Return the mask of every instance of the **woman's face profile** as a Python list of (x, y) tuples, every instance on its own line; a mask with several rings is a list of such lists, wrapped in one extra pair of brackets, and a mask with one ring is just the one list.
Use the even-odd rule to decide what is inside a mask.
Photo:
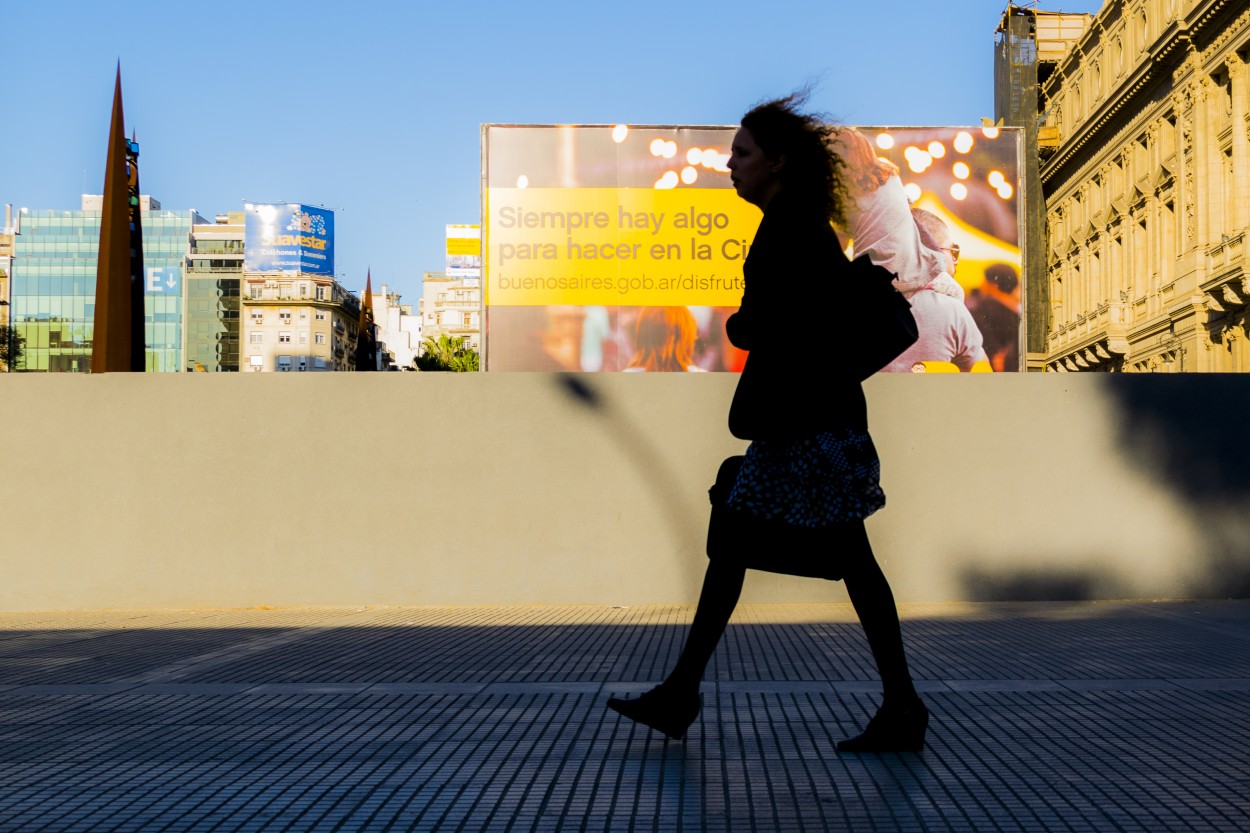
[(779, 171), (781, 166), (780, 161), (771, 159), (759, 148), (750, 132), (745, 128), (739, 128), (732, 142), (730, 157), (727, 166), (731, 173), (731, 181), (738, 195), (746, 201), (763, 208), (780, 187)]

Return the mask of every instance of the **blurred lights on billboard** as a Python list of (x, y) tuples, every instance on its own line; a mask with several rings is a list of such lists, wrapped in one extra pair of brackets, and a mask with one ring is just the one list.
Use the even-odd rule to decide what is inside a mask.
[(923, 173), (932, 165), (933, 161), (932, 155), (925, 151), (910, 145), (904, 152), (904, 156), (911, 171), (915, 173)]
[(724, 173), (730, 172), (727, 166), (730, 156), (726, 153), (720, 153), (712, 149), (707, 149), (702, 153), (701, 163), (704, 167)]
[(650, 151), (653, 156), (671, 159), (675, 157), (677, 153), (677, 145), (675, 141), (668, 141), (657, 138), (651, 142), (649, 147)]
[[(863, 127), (862, 132), (883, 159), (901, 169), (902, 187), (910, 204), (938, 214), (964, 249), (958, 280), (970, 298), (976, 298), (985, 264), (1000, 261), (1018, 265), (1019, 254), (1005, 225), (1016, 210), (1015, 138), (1009, 147), (990, 138), (1017, 135), (1012, 129), (998, 130), (982, 126), (963, 128)], [(571, 196), (584, 187), (587, 205), (601, 198), (597, 190), (605, 187), (654, 189), (652, 198), (630, 197), (664, 206), (690, 188), (691, 206), (716, 206), (734, 195), (728, 184), (729, 128), (644, 128), (621, 125), (599, 126), (602, 146), (596, 152), (602, 158), (578, 158), (559, 167), (566, 147), (552, 140), (550, 172), (530, 160), (540, 153), (503, 158), (496, 181), (501, 192), (515, 179), (517, 189), (531, 187), (531, 196), (517, 199), (547, 198), (546, 190), (557, 186)], [(663, 294), (660, 290), (635, 300), (635, 293), (601, 308), (587, 301), (557, 297), (551, 309), (574, 309), (584, 305), (586, 326), (607, 327), (607, 335), (594, 336), (620, 352), (614, 369), (623, 369), (629, 357), (632, 311), (663, 303), (724, 314), (732, 302), (728, 295), (711, 303), (698, 294)], [(530, 322), (528, 309), (533, 303), (513, 303), (500, 297), (486, 302), (508, 313), (498, 312), (497, 345), (516, 334), (504, 327), (520, 332), (527, 327), (557, 333), (556, 324)], [(506, 264), (516, 269), (531, 268), (543, 276), (563, 268), (560, 264), (517, 264), (512, 259)], [(916, 373), (959, 372), (950, 363), (929, 363), (912, 368)], [(569, 364), (582, 369), (608, 369), (606, 346), (603, 356)], [(698, 363), (706, 369), (736, 369), (727, 356)], [(614, 185), (609, 177), (611, 165), (621, 166), (625, 179)], [(715, 333), (717, 317), (707, 324), (699, 317), (700, 339), (706, 325)], [(569, 185), (567, 166), (575, 163), (576, 185)], [(557, 359), (537, 357), (535, 367), (545, 367)], [(516, 231), (508, 226), (497, 227), (502, 239)], [(506, 351), (499, 347), (494, 360), (502, 363)], [(564, 254), (562, 238), (554, 251)], [(514, 289), (500, 285), (495, 292)], [(717, 349), (707, 346), (709, 356)], [(724, 203), (736, 207), (737, 200)]]

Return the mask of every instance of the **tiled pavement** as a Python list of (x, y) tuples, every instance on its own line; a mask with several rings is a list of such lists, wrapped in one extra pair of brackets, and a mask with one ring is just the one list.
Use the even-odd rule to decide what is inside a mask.
[(714, 831), (1248, 831), (1250, 823), (1250, 602), (904, 605), (904, 627), (915, 671), (934, 715), (923, 754), (853, 757), (836, 754), (835, 741), (857, 731), (875, 707), (877, 686), (862, 635), (848, 605), (760, 605), (741, 608), (703, 687), (705, 710), (684, 743), (671, 742), (604, 711), (607, 696), (646, 689), (673, 661), (691, 609), (682, 607), (397, 608), (0, 614), (0, 831), (190, 831), (581, 830)]

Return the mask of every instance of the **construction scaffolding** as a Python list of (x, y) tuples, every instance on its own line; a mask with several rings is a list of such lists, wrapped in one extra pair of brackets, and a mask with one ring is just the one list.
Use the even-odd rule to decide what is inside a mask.
[(1050, 308), (1046, 269), (1046, 209), (1040, 174), (1041, 161), (1056, 150), (1061, 140), (1061, 125), (1046, 112), (1045, 101), (1041, 100), (1041, 85), (1056, 69), (1074, 42), (1082, 36), (1092, 19), (1091, 15), (1041, 11), (1034, 8), (1008, 5), (995, 35), (994, 88), (995, 104), (994, 119), (1003, 125), (1023, 128), (1025, 147), (1022, 190), (1024, 195), (1022, 235), (1026, 367), (1031, 370), (1043, 368), (1050, 322)]

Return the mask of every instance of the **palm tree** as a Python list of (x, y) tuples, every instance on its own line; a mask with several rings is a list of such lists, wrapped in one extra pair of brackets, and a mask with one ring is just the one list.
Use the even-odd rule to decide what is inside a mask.
[(414, 362), (418, 370), (431, 371), (473, 372), (480, 370), (479, 357), (476, 351), (465, 346), (463, 337), (452, 337), (441, 333), (437, 338), (427, 337), (423, 342), (421, 355), (417, 356)]

